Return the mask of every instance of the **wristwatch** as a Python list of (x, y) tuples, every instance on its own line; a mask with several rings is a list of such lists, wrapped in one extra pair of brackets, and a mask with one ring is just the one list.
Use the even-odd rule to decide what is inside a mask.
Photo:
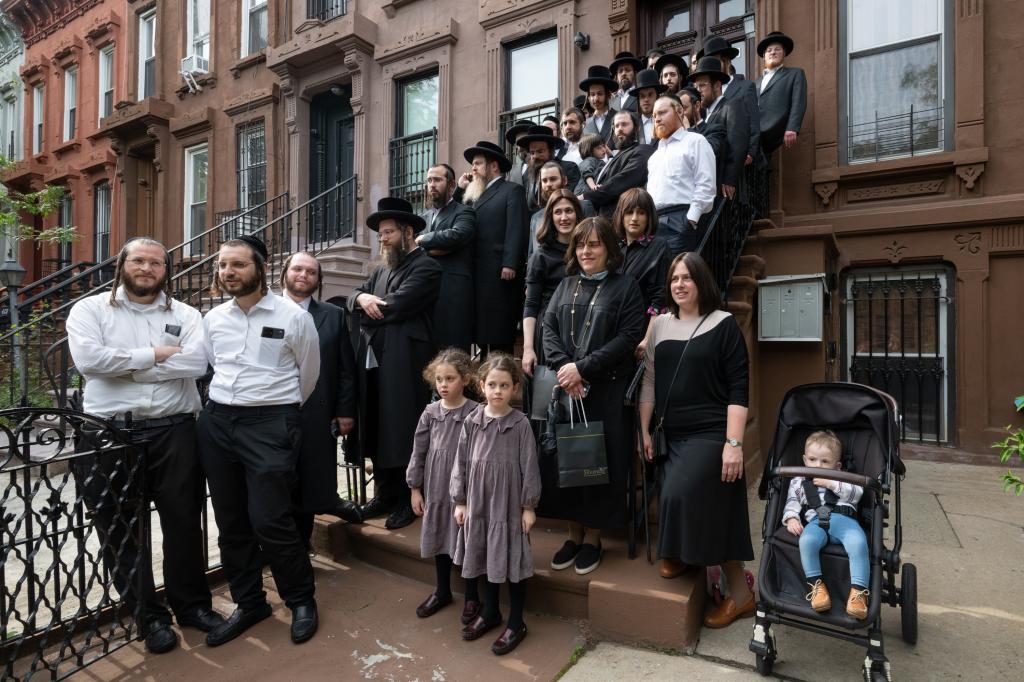
[(734, 439), (727, 439), (725, 442), (729, 445), (735, 447), (741, 447), (743, 443), (741, 441)]

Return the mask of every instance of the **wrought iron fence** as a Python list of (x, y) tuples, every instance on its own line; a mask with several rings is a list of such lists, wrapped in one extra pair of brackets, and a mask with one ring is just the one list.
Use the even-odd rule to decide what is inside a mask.
[(326, 22), (343, 15), (347, 14), (347, 0), (307, 0), (307, 18)]
[(422, 132), (390, 140), (389, 147), (389, 195), (406, 199), (416, 208), (422, 206), (425, 180), (427, 171), (436, 161), (437, 129), (433, 128)]
[(498, 115), (498, 134), (506, 154), (510, 159), (514, 159), (517, 149), (505, 140), (505, 133), (517, 120), (530, 120), (540, 125), (547, 115), (559, 116), (559, 99), (548, 101), (502, 112)]
[(922, 109), (912, 106), (908, 112), (880, 117), (876, 111), (874, 120), (850, 125), (847, 132), (848, 142), (848, 160), (852, 163), (923, 154), (941, 151), (944, 146), (944, 132), (945, 119), (943, 106)]
[(143, 593), (148, 563), (141, 549), (149, 546), (149, 520), (145, 500), (146, 444), (133, 443), (127, 434), (98, 419), (74, 411), (51, 409), (17, 409), (0, 411), (0, 574), (3, 584), (0, 593), (0, 648), (4, 664), (4, 679), (29, 679), (39, 675), (61, 680), (143, 635), (145, 614), (136, 596)]

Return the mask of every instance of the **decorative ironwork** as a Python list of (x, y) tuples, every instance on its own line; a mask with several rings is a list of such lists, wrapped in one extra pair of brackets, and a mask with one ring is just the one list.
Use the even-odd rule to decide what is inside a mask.
[(873, 161), (888, 158), (912, 156), (940, 151), (944, 148), (944, 127), (945, 123), (944, 106), (925, 109), (915, 109), (912, 104), (909, 112), (888, 116), (878, 116), (877, 111), (874, 120), (850, 125), (847, 132), (848, 158), (851, 163)]
[(516, 149), (505, 140), (505, 133), (517, 120), (529, 120), (539, 125), (543, 122), (544, 118), (549, 115), (559, 116), (559, 99), (548, 101), (499, 113), (498, 118), (498, 136), (509, 159), (516, 159)]
[(325, 22), (347, 14), (347, 0), (307, 0), (307, 18)]
[(422, 205), (425, 179), (427, 171), (436, 161), (437, 127), (432, 129), (406, 136), (392, 139), (389, 144), (389, 195), (404, 198), (410, 202), (414, 208)]

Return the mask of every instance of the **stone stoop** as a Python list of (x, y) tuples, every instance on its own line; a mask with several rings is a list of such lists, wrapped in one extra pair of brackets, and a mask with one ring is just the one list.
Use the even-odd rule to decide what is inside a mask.
[(332, 246), (317, 256), (322, 266), (324, 287), (324, 299), (339, 295), (348, 296), (354, 288), (365, 281), (369, 273), (369, 264), (375, 257), (367, 246), (349, 243)]
[[(657, 647), (692, 653), (697, 645), (705, 608), (705, 580), (703, 571), (693, 571), (672, 581), (659, 577), (657, 560), (653, 566), (647, 563), (642, 545), (638, 545), (638, 558), (628, 560), (626, 541), (618, 535), (603, 539), (605, 553), (600, 568), (586, 576), (578, 576), (571, 568), (555, 572), (547, 564), (565, 540), (563, 525), (540, 519), (530, 535), (536, 570), (529, 583), (527, 606), (529, 610), (572, 619), (587, 620), (595, 638), (626, 644)], [(385, 530), (383, 517), (360, 525), (347, 524), (329, 517), (319, 517), (313, 545), (337, 561), (349, 555), (397, 574), (431, 585), (435, 581), (434, 560), (421, 558), (419, 548), (420, 522), (397, 531)], [(461, 578), (456, 577), (452, 587), (459, 593), (463, 588)]]

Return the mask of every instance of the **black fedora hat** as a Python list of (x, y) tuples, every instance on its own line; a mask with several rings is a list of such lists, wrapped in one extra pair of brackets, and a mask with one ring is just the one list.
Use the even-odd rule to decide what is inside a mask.
[(512, 169), (512, 164), (499, 146), (489, 141), (479, 141), (474, 145), (464, 150), (464, 157), (468, 163), (472, 163), (475, 156), (482, 155), (498, 162), (500, 171), (505, 173)]
[(634, 71), (640, 71), (644, 66), (644, 61), (635, 56), (632, 52), (625, 51), (616, 54), (614, 59), (608, 67), (611, 74), (616, 76), (619, 66), (626, 64), (630, 64), (634, 67)]
[(688, 75), (688, 82), (694, 82), (697, 77), (705, 75), (718, 80), (724, 84), (729, 82), (731, 77), (722, 70), (723, 66), (721, 61), (718, 57), (712, 56), (705, 56), (699, 61), (695, 70)]
[(586, 79), (582, 80), (579, 84), (581, 90), (588, 92), (591, 85), (604, 85), (611, 93), (618, 89), (618, 82), (613, 78), (609, 69), (602, 65), (593, 65), (588, 68), (588, 75)]
[(769, 44), (778, 43), (782, 44), (786, 57), (794, 50), (794, 41), (790, 37), (779, 31), (772, 31), (757, 44), (757, 54), (762, 58)]
[(680, 77), (685, 79), (689, 71), (688, 67), (685, 61), (680, 55), (674, 54), (666, 54), (659, 58), (654, 66), (659, 75), (666, 65), (675, 65), (680, 73)]
[(573, 106), (577, 109), (582, 110), (586, 107), (587, 103), (587, 95), (577, 95), (573, 101)]
[(377, 205), (377, 211), (369, 215), (366, 219), (367, 226), (374, 231), (378, 231), (380, 222), (387, 219), (393, 219), (401, 223), (412, 226), (414, 233), (420, 232), (426, 225), (425, 220), (414, 212), (411, 205), (407, 200), (396, 197), (385, 197), (378, 200)]
[(637, 97), (640, 90), (654, 88), (657, 94), (662, 94), (668, 87), (660, 83), (659, 73), (653, 69), (643, 69), (637, 75), (636, 83), (628, 92), (629, 95)]
[(714, 35), (705, 40), (701, 50), (698, 54), (698, 60), (704, 56), (723, 56), (731, 60), (736, 58), (739, 54), (739, 49), (733, 46), (725, 39), (720, 36)]
[(514, 145), (516, 140), (516, 136), (524, 132), (537, 124), (533, 121), (528, 119), (522, 119), (514, 122), (512, 126), (505, 131), (504, 138), (509, 145)]
[(554, 149), (561, 149), (565, 144), (564, 140), (555, 136), (547, 126), (539, 125), (535, 125), (528, 130), (526, 135), (519, 138), (517, 145), (525, 148), (532, 142), (538, 141), (547, 143)]

